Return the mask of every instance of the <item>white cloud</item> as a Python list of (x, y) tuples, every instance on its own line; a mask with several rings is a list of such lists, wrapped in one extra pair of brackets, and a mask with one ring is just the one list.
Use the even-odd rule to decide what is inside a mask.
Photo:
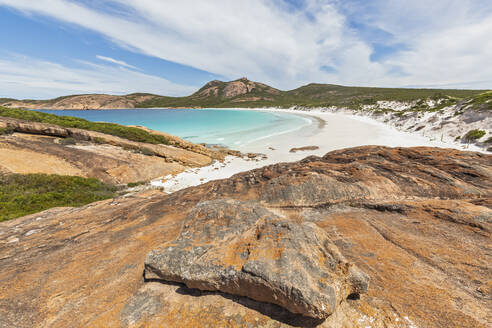
[[(286, 89), (310, 82), (317, 82), (379, 86), (432, 85), (462, 86), (468, 84), (474, 87), (492, 88), (492, 65), (486, 64), (491, 58), (492, 3), (485, 1), (463, 0), (446, 0), (431, 2), (427, 0), (406, 1), (402, 0), (389, 1), (378, 0), (366, 5), (365, 1), (307, 0), (303, 10), (291, 11), (280, 5), (281, 0), (233, 1), (226, 0), (206, 1), (182, 0), (116, 0), (110, 1), (129, 9), (133, 15), (113, 15), (107, 11), (97, 11), (70, 0), (0, 0), (0, 3), (26, 12), (45, 15), (102, 33), (121, 46), (146, 54), (208, 71), (231, 78), (243, 76)], [(387, 57), (381, 62), (371, 62), (370, 57), (373, 50), (369, 41), (349, 25), (350, 19), (359, 19), (394, 36), (393, 42), (405, 43), (408, 49)], [(335, 67), (336, 71), (322, 71), (321, 66)], [(395, 67), (406, 74), (395, 74)], [(362, 5), (363, 11), (355, 10)]]
[(96, 55), (96, 58), (108, 62), (121, 66), (134, 69), (138, 69), (136, 67), (129, 64), (124, 61), (114, 59), (114, 58), (98, 55)]
[(35, 95), (39, 99), (53, 98), (62, 95), (90, 93), (126, 94), (136, 92), (146, 92), (158, 94), (167, 94), (174, 95), (189, 94), (196, 90), (192, 87), (175, 84), (165, 79), (122, 68), (85, 62), (79, 62), (81, 68), (67, 67), (59, 64), (35, 59), (23, 56), (14, 56), (9, 59), (0, 59), (0, 97), (13, 97), (18, 99), (31, 98)]

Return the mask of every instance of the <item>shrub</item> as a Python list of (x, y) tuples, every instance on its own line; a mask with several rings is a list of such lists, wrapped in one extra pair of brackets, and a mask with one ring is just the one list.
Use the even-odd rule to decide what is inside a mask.
[(131, 188), (134, 187), (141, 185), (144, 185), (148, 182), (144, 181), (140, 181), (136, 182), (131, 182), (126, 185)]
[(474, 129), (475, 130), (471, 130), (464, 135), (463, 138), (464, 141), (474, 141), (479, 139), (483, 137), (486, 133), (484, 130)]
[(0, 222), (6, 220), (42, 211), (53, 207), (66, 206), (81, 206), (92, 202), (114, 197), (117, 190), (116, 186), (104, 183), (94, 178), (86, 178), (74, 176), (69, 176), (38, 174), (12, 174), (8, 175), (0, 175)]
[(12, 128), (6, 127), (4, 128), (0, 128), (0, 135), (8, 135), (14, 133), (14, 130)]
[(66, 138), (64, 138), (60, 140), (60, 144), (63, 145), (74, 145), (76, 144), (76, 140), (74, 138), (68, 137)]
[(155, 153), (151, 149), (143, 147), (144, 148), (140, 148), (140, 152), (144, 155), (149, 156), (153, 156)]
[(103, 138), (99, 137), (96, 137), (91, 140), (91, 141), (97, 144), (104, 144), (105, 142)]

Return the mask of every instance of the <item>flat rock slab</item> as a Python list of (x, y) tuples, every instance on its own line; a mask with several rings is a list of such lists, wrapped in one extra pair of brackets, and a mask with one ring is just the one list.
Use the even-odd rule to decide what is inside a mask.
[(187, 287), (210, 291), (220, 291), (225, 293), (248, 297), (257, 301), (278, 304), (293, 313), (318, 319), (325, 319), (333, 313), (340, 302), (350, 296), (355, 296), (368, 290), (369, 277), (344, 259), (325, 231), (312, 223), (298, 223), (279, 217), (256, 203), (227, 200), (215, 200), (199, 203), (186, 219), (181, 232), (176, 240), (150, 252), (145, 259), (145, 278), (184, 283)]

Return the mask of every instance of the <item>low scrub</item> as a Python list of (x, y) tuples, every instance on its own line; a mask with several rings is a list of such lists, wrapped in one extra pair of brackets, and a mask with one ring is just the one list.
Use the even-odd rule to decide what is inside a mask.
[(14, 133), (14, 130), (8, 127), (4, 127), (6, 128), (0, 128), (0, 135), (8, 135)]
[(117, 186), (106, 184), (96, 179), (71, 176), (50, 175), (42, 174), (12, 174), (10, 175), (0, 175), (0, 222), (38, 212), (55, 207), (63, 207), (68, 206), (72, 207), (81, 206), (92, 202), (115, 197), (117, 190)]
[(471, 102), (475, 104), (490, 104), (489, 108), (490, 107), (492, 107), (492, 91), (487, 91), (489, 92), (482, 93), (472, 98)]
[(63, 145), (74, 145), (76, 144), (76, 140), (74, 138), (68, 137), (66, 138), (64, 138), (60, 139), (60, 144)]
[(52, 124), (68, 128), (76, 128), (99, 132), (116, 136), (133, 141), (154, 144), (169, 144), (168, 139), (163, 136), (152, 134), (139, 128), (123, 126), (118, 124), (110, 123), (92, 122), (84, 119), (67, 116), (61, 116), (34, 111), (29, 110), (15, 109), (0, 107), (0, 116), (13, 118), (36, 122)]
[(484, 130), (474, 129), (475, 130), (471, 130), (464, 135), (462, 139), (462, 140), (467, 141), (473, 141), (478, 140), (483, 137), (486, 133)]
[(138, 186), (147, 184), (147, 182), (145, 181), (140, 181), (136, 182), (131, 182), (126, 185), (130, 188)]

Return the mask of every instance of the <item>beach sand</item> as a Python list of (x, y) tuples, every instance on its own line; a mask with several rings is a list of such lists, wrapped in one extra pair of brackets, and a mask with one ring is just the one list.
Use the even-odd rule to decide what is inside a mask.
[[(368, 117), (351, 115), (344, 113), (330, 113), (318, 111), (301, 111), (282, 109), (255, 109), (255, 110), (292, 113), (303, 116), (312, 122), (296, 130), (271, 136), (238, 146), (235, 150), (245, 153), (250, 152), (266, 154), (267, 158), (263, 160), (240, 158), (229, 156), (223, 163), (217, 162), (205, 167), (190, 169), (175, 176), (168, 176), (157, 179), (150, 183), (154, 186), (162, 187), (168, 193), (214, 180), (227, 178), (237, 173), (276, 163), (297, 161), (311, 155), (323, 156), (330, 151), (338, 149), (367, 145), (381, 145), (393, 147), (431, 146), (435, 147), (463, 149), (457, 144), (451, 144), (433, 140), (418, 134), (399, 131), (393, 127)], [(300, 148), (308, 146), (316, 146), (320, 148), (306, 151), (289, 152), (293, 148)], [(467, 150), (480, 150), (471, 148)]]

